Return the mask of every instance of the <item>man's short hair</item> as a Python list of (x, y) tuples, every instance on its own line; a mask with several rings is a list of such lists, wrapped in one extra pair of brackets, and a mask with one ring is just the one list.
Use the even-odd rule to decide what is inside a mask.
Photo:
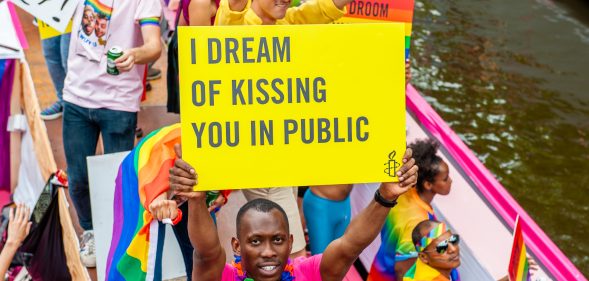
[(97, 18), (100, 19), (107, 19), (107, 18), (106, 14), (102, 13), (103, 12), (98, 12), (97, 14)]
[[(423, 234), (422, 236), (422, 230), (440, 224), (440, 222), (435, 220), (424, 220), (416, 225), (412, 232), (412, 241), (414, 245), (416, 245), (421, 242), (421, 241), (424, 236)], [(424, 247), (427, 245), (423, 245)]]
[(252, 209), (259, 212), (265, 213), (269, 213), (274, 209), (278, 210), (284, 219), (286, 223), (287, 228), (287, 232), (289, 232), (289, 226), (287, 214), (281, 206), (274, 202), (263, 198), (259, 198), (251, 201), (242, 206), (238, 212), (236, 219), (236, 229), (238, 236), (241, 225), (241, 220), (247, 211), (252, 210)]

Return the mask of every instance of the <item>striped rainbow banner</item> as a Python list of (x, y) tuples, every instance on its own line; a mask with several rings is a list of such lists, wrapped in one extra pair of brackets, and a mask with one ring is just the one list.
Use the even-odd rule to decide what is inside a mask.
[(106, 280), (161, 280), (162, 276), (161, 268), (165, 226), (154, 219), (147, 210), (150, 203), (159, 195), (167, 191), (169, 187), (168, 176), (175, 159), (174, 145), (180, 142), (180, 124), (178, 123), (155, 131), (146, 136), (126, 157), (119, 168), (116, 180), (114, 203), (114, 218), (113, 231), (109, 253), (107, 260)]
[(530, 281), (529, 263), (527, 257), (527, 251), (524, 240), (519, 215), (517, 215), (514, 231), (514, 240), (508, 270), (509, 281)]
[(359, 23), (382, 22), (399, 22), (405, 24), (405, 40), (406, 58), (409, 58), (410, 41), (411, 37), (414, 8), (414, 0), (355, 0), (346, 6), (346, 15), (335, 23)]

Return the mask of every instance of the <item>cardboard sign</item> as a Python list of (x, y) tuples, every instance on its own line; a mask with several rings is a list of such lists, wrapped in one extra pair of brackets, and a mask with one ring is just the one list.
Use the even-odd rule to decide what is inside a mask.
[(395, 172), (400, 168), (405, 148), (405, 113), (404, 28), (400, 23), (381, 24), (257, 26), (179, 27), (180, 90), (183, 156), (199, 173), (198, 190), (233, 189), (288, 186), (396, 181)]
[(65, 32), (60, 32), (50, 26), (44, 22), (40, 20), (38, 20), (38, 25), (40, 36), (42, 40), (58, 36), (64, 34), (71, 33), (72, 27), (72, 20), (69, 21), (69, 23), (66, 28)]
[(15, 4), (38, 19), (41, 20), (61, 33), (64, 33), (72, 17), (79, 0), (10, 0)]
[(346, 6), (346, 15), (335, 23), (364, 23), (387, 22), (396, 22), (403, 23), (405, 27), (405, 38), (406, 58), (409, 58), (410, 39), (411, 37), (413, 16), (414, 12), (414, 0), (355, 0)]

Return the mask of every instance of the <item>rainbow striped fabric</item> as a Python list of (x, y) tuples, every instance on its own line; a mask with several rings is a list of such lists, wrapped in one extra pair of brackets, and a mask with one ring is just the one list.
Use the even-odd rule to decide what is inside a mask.
[(98, 0), (86, 0), (85, 5), (88, 5), (92, 7), (96, 13), (103, 14), (105, 15), (107, 19), (110, 19), (112, 12), (112, 7), (110, 7), (102, 3)]
[(368, 281), (388, 281), (395, 280), (395, 272), (394, 268), (397, 261), (403, 261), (408, 259), (417, 257), (417, 252), (411, 236), (413, 229), (419, 222), (430, 219), (436, 219), (432, 207), (422, 200), (415, 189), (411, 189), (405, 194), (399, 197), (397, 201), (399, 203), (389, 212), (381, 233), (381, 245), (376, 255), (368, 276)]
[(150, 17), (148, 18), (144, 18), (139, 20), (139, 22), (141, 26), (150, 25), (155, 25), (159, 26), (160, 24), (160, 18), (158, 17)]
[(166, 191), (169, 187), (168, 179), (169, 171), (175, 161), (174, 145), (180, 142), (180, 124), (175, 124), (155, 131), (145, 137), (129, 154), (123, 161), (119, 169), (116, 181), (114, 204), (114, 221), (112, 238), (107, 263), (106, 276), (108, 280), (162, 280), (161, 264), (163, 241), (164, 226), (152, 217), (147, 208), (154, 198)]
[(406, 58), (409, 58), (409, 53), (411, 37), (413, 16), (414, 12), (414, 0), (356, 0), (346, 6), (346, 13), (344, 17), (336, 22), (339, 23), (359, 23), (382, 22), (397, 22), (404, 23), (405, 27), (405, 52)]
[(517, 216), (514, 231), (514, 238), (510, 261), (508, 269), (509, 279), (511, 281), (529, 281), (531, 277), (529, 269), (529, 263), (527, 257), (527, 251), (524, 240), (522, 230), (521, 223), (519, 215)]

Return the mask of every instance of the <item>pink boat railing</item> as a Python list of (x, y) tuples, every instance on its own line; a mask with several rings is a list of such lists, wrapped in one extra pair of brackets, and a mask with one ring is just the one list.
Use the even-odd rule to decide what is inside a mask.
[(478, 190), (508, 226), (513, 229), (518, 213), (522, 221), (522, 227), (525, 241), (529, 251), (533, 254), (539, 263), (557, 280), (571, 280), (588, 281), (583, 275), (515, 200), (458, 136), (445, 122), (425, 100), (413, 86), (409, 85), (406, 90), (407, 106), (425, 129), (434, 136), (455, 160), (474, 183)]

